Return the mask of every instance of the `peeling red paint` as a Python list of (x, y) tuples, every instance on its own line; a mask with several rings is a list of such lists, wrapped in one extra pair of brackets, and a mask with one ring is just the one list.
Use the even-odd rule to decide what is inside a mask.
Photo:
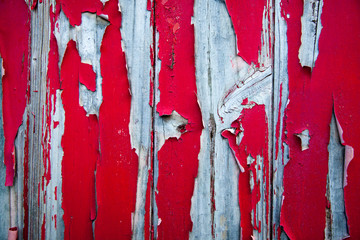
[(182, 134), (179, 139), (173, 138), (167, 139), (162, 147), (158, 152), (159, 172), (157, 187), (156, 201), (158, 209), (158, 217), (161, 222), (157, 229), (158, 235), (158, 239), (187, 239), (192, 228), (192, 223), (190, 215), (191, 202), (191, 198), (193, 194), (194, 182), (198, 169), (198, 156), (200, 149), (200, 136), (203, 128), (202, 124), (201, 113), (197, 100), (196, 91), (194, 52), (194, 27), (191, 23), (191, 18), (193, 15), (193, 7), (194, 1), (168, 1), (158, 0), (155, 3), (156, 11), (155, 19), (156, 27), (159, 33), (159, 51), (158, 56), (161, 61), (161, 69), (159, 75), (159, 80), (160, 100), (157, 106), (157, 110), (160, 116), (169, 115), (174, 111), (189, 121), (185, 128), (186, 132)]
[[(360, 181), (357, 176), (360, 170), (356, 154), (359, 149), (359, 129), (357, 124), (360, 120), (359, 110), (360, 105), (357, 99), (360, 75), (357, 70), (360, 66), (359, 48), (360, 32), (359, 3), (354, 0), (341, 2), (330, 0), (324, 2), (321, 18), (323, 28), (321, 32), (319, 44), (319, 55), (312, 73), (309, 68), (302, 68), (298, 59), (298, 51), (300, 46), (301, 28), (300, 18), (302, 14), (303, 1), (282, 2), (282, 14), (287, 23), (287, 31), (289, 53), (288, 62), (289, 86), (289, 97), (290, 101), (286, 113), (287, 118), (286, 122), (287, 142), (290, 148), (290, 160), (284, 171), (284, 200), (281, 212), (281, 224), (290, 239), (324, 239), (326, 196), (326, 180), (328, 169), (328, 147), (330, 131), (329, 126), (334, 105), (340, 124), (346, 128), (345, 132), (348, 137), (347, 144), (354, 146), (355, 152), (354, 160), (350, 163), (348, 171), (351, 182), (344, 190), (346, 211), (351, 238), (356, 239), (360, 237), (360, 230), (356, 227), (360, 222), (360, 208), (358, 203), (360, 199)], [(310, 148), (305, 151), (301, 151), (301, 142), (294, 134), (308, 128), (311, 133)], [(311, 221), (307, 220), (311, 215)]]
[(129, 82), (127, 77), (127, 73), (125, 55), (121, 46), (121, 34), (119, 28), (121, 24), (121, 15), (118, 11), (117, 1), (109, 1), (105, 7), (106, 11), (109, 15), (110, 25), (106, 28), (100, 50), (101, 54), (100, 62), (101, 68), (101, 73), (103, 77), (102, 84), (103, 102), (100, 108), (99, 113), (101, 157), (97, 165), (96, 178), (96, 187), (98, 210), (98, 214), (95, 223), (95, 238), (102, 239), (130, 239), (132, 235), (132, 215), (135, 210), (138, 169), (138, 158), (135, 151), (131, 146), (129, 130), (131, 99)]
[[(301, 44), (301, 18), (303, 10), (303, 1), (284, 2), (282, 4), (282, 12), (283, 18), (287, 21), (288, 53), (289, 97), (290, 101), (286, 110), (286, 142), (289, 146), (290, 150), (290, 159), (284, 170), (284, 199), (281, 211), (281, 217), (280, 222), (290, 239), (324, 239), (325, 220), (326, 186), (326, 181), (328, 166), (328, 153), (327, 148), (329, 140), (330, 129), (329, 127), (332, 111), (332, 104), (331, 83), (326, 80), (316, 79), (311, 79), (312, 74), (310, 68), (302, 68), (299, 62), (298, 55), (299, 48)], [(306, 151), (301, 151), (301, 140), (295, 135), (303, 129), (309, 129), (309, 131), (314, 133), (312, 139), (310, 140), (311, 148)], [(316, 74), (318, 65), (320, 59), (318, 59), (312, 75)], [(311, 215), (311, 221), (307, 220)], [(319, 58), (322, 54), (321, 50)]]
[(232, 20), (237, 39), (238, 54), (249, 64), (253, 63), (258, 66), (258, 59), (259, 53), (261, 49), (261, 36), (262, 30), (263, 14), (266, 8), (266, 0), (256, 0), (252, 1), (244, 0), (225, 0), (228, 10), (228, 11)]
[[(319, 45), (320, 51), (316, 64), (319, 70), (316, 80), (323, 79), (325, 86), (329, 80), (334, 83), (334, 106), (336, 117), (343, 130), (342, 138), (344, 142), (342, 144), (346, 146), (351, 146), (354, 150), (354, 155), (347, 169), (347, 184), (344, 188), (345, 209), (347, 218), (347, 224), (349, 229), (350, 239), (360, 239), (360, 180), (359, 176), (360, 170), (360, 130), (359, 126), (360, 118), (360, 103), (359, 99), (360, 79), (360, 75), (359, 71), (360, 67), (360, 6), (359, 1), (353, 0), (339, 2), (332, 0), (324, 3), (322, 18), (322, 24), (324, 27), (321, 33)], [(329, 69), (329, 65), (334, 67)]]
[(89, 90), (94, 92), (96, 89), (96, 74), (93, 70), (92, 65), (84, 63), (81, 63), (80, 66), (79, 79), (80, 83), (86, 86)]
[[(247, 109), (243, 109), (238, 119), (231, 124), (231, 127), (235, 129), (234, 134), (228, 130), (222, 131), (222, 136), (228, 139), (230, 147), (231, 147), (242, 170), (239, 175), (239, 201), (241, 216), (241, 239), (252, 239), (254, 229), (261, 232), (261, 222), (251, 218), (251, 212), (254, 211), (254, 216), (256, 216), (256, 204), (260, 201), (261, 193), (260, 188), (264, 188), (264, 187), (257, 178), (257, 171), (261, 169), (256, 168), (257, 164), (257, 157), (263, 157), (263, 170), (264, 176), (262, 180), (265, 187), (265, 194), (266, 216), (268, 216), (269, 211), (267, 203), (268, 203), (269, 179), (268, 141), (268, 123), (265, 111), (265, 106), (253, 103), (254, 107)], [(239, 145), (237, 142), (237, 138), (239, 134), (244, 134)], [(250, 171), (252, 174), (254, 185), (252, 190), (250, 185), (251, 177)], [(248, 163), (248, 156), (250, 156), (254, 159), (252, 163)]]
[[(152, 213), (153, 213), (152, 204), (152, 196), (154, 188), (154, 170), (153, 166), (154, 162), (154, 131), (152, 130), (151, 132), (150, 167), (148, 171), (148, 177), (146, 193), (145, 200), (144, 228), (144, 239), (154, 239), (154, 229)], [(150, 46), (150, 58), (151, 62), (150, 77), (149, 105), (153, 108), (154, 106), (155, 96), (154, 91), (155, 85), (154, 85), (156, 69), (155, 71), (155, 60), (156, 52), (155, 54), (156, 44), (156, 36), (155, 32), (156, 28), (155, 24), (155, 1), (147, 0), (147, 10), (151, 12), (150, 22), (150, 26), (153, 32), (152, 40), (152, 44)], [(152, 129), (154, 126), (154, 116), (153, 115), (151, 121)], [(154, 113), (154, 111), (151, 112)]]
[(31, 0), (33, 1), (30, 0), (29, 3), (30, 5), (31, 3), (30, 9), (33, 10), (37, 7), (37, 5), (38, 1), (36, 0)]
[(154, 133), (152, 130), (151, 135), (151, 140), (150, 161), (150, 168), (148, 171), (148, 177), (146, 193), (145, 206), (144, 205), (145, 210), (144, 219), (144, 239), (154, 239), (153, 232), (154, 234), (154, 227), (152, 221), (152, 212), (153, 210), (151, 205), (152, 201), (152, 196), (154, 185), (153, 167), (154, 159)]
[(72, 26), (79, 25), (81, 24), (81, 14), (84, 12), (88, 12), (100, 14), (102, 10), (103, 6), (102, 2), (99, 0), (59, 0), (60, 4), (61, 4), (61, 8), (65, 14), (69, 19), (69, 21)]
[(95, 169), (99, 154), (98, 149), (98, 121), (95, 115), (86, 116), (86, 112), (79, 104), (79, 72), (81, 61), (76, 46), (75, 42), (70, 40), (66, 49), (61, 67), (62, 93), (61, 97), (65, 112), (65, 128), (61, 143), (63, 148), (64, 154), (62, 162), (62, 196), (63, 198), (62, 205), (64, 212), (63, 216), (65, 228), (64, 239), (93, 239), (92, 220), (91, 222), (95, 192)]
[(52, 10), (52, 4), (49, 11), (50, 15), (51, 30), (50, 37), (50, 49), (48, 55), (48, 68), (47, 72), (46, 93), (46, 103), (43, 109), (45, 111), (45, 115), (43, 112), (42, 125), (42, 137), (41, 142), (43, 153), (44, 176), (42, 176), (46, 178), (46, 187), (49, 183), (51, 178), (51, 158), (50, 160), (51, 142), (52, 117), (55, 112), (56, 90), (60, 88), (59, 64), (59, 58), (58, 47), (56, 39), (54, 34), (55, 28), (55, 23), (60, 12), (60, 6), (56, 5), (54, 13)]
[(46, 216), (44, 213), (43, 218), (41, 229), (41, 240), (45, 240), (45, 232), (46, 228), (45, 230), (46, 220)]
[(281, 132), (280, 133), (281, 116), (282, 97), (282, 82), (280, 85), (279, 96), (279, 100), (278, 113), (277, 113), (278, 115), (276, 127), (276, 133), (275, 131), (276, 141), (275, 148), (276, 154), (275, 152), (275, 157), (276, 161), (278, 159), (279, 147), (279, 139)]
[(59, 121), (55, 121), (53, 122), (54, 124), (53, 129), (57, 128), (58, 124), (59, 126)]
[(150, 82), (149, 101), (149, 106), (154, 107), (155, 96), (154, 93), (154, 83), (156, 71), (155, 68), (155, 60), (156, 52), (155, 54), (156, 44), (156, 36), (155, 32), (156, 28), (155, 23), (155, 1), (148, 0), (147, 6), (147, 10), (152, 12), (151, 13), (150, 22), (150, 27), (152, 28), (153, 34), (152, 39), (152, 43), (150, 46), (150, 58), (151, 62), (150, 77)]
[(27, 96), (27, 90), (29, 75), (29, 51), (30, 13), (28, 8), (23, 0), (14, 0), (12, 1), (0, 1), (0, 54), (3, 60), (3, 65), (5, 73), (2, 78), (3, 100), (2, 98), (3, 110), (3, 123), (5, 140), (4, 153), (4, 162), (6, 166), (6, 177), (5, 186), (12, 186), (15, 168), (14, 147), (14, 142), (19, 126), (21, 125), (26, 104)]

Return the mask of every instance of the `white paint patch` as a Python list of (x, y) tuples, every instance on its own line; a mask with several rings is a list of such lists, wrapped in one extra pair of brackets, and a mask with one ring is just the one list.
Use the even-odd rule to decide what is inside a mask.
[(162, 131), (160, 130), (157, 135), (158, 141), (158, 148), (161, 149), (166, 140), (170, 138), (174, 138), (174, 137), (178, 139), (180, 138), (182, 133), (184, 133), (185, 129), (185, 127), (188, 123), (188, 120), (184, 118), (179, 114), (175, 111), (174, 111), (169, 115), (165, 115), (161, 116), (162, 122)]
[(301, 139), (301, 150), (303, 151), (309, 149), (309, 144), (310, 138), (309, 131), (310, 130), (306, 129), (304, 130), (300, 133), (298, 134), (294, 134)]
[[(4, 69), (2, 58), (1, 61), (1, 80), (2, 78), (5, 74), (5, 67)], [(1, 57), (1, 56), (0, 55), (0, 57)]]

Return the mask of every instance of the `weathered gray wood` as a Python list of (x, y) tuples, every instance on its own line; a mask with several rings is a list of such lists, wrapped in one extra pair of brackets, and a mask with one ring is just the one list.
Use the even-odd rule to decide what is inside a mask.
[(345, 147), (341, 143), (338, 129), (337, 127), (335, 115), (333, 114), (330, 125), (330, 141), (328, 146), (329, 156), (329, 166), (327, 182), (327, 198), (329, 202), (329, 207), (331, 207), (327, 209), (327, 219), (325, 231), (325, 239), (343, 239), (349, 236), (345, 211), (344, 194), (344, 167)]
[[(289, 149), (283, 138), (282, 132), (284, 131), (284, 123), (285, 109), (288, 103), (288, 73), (287, 64), (288, 60), (287, 33), (287, 25), (285, 19), (282, 18), (281, 11), (280, 0), (275, 0), (275, 27), (274, 29), (275, 33), (274, 56), (274, 87), (273, 91), (274, 97), (274, 119), (272, 127), (274, 131), (272, 136), (273, 140), (272, 154), (273, 169), (272, 192), (272, 223), (274, 226), (275, 231), (272, 232), (272, 237), (276, 239), (281, 236), (281, 239), (285, 238), (285, 233), (278, 237), (278, 232), (277, 230), (280, 226), (280, 215), (283, 196), (283, 177), (284, 167), (289, 159)], [(276, 131), (278, 123), (279, 125), (278, 138)], [(276, 155), (276, 149), (278, 149), (278, 155)], [(282, 147), (284, 148), (284, 152), (282, 152)]]
[(323, 0), (304, 0), (303, 15), (301, 18), (301, 27), (302, 25), (301, 32), (302, 32), (301, 37), (301, 45), (299, 51), (299, 57), (300, 63), (303, 67), (306, 66), (312, 68), (314, 67), (319, 52), (318, 45), (320, 34), (322, 28), (321, 21), (321, 17), (323, 2)]
[(100, 65), (100, 49), (103, 36), (106, 28), (108, 24), (108, 22), (92, 13), (83, 13), (82, 18), (81, 25), (75, 27), (76, 33), (76, 39), (80, 57), (81, 57), (81, 62), (91, 64), (96, 75), (96, 88), (95, 93), (89, 90), (82, 84), (80, 84), (80, 90), (79, 102), (81, 106), (83, 106), (87, 113), (88, 114), (98, 114), (100, 106), (102, 102), (102, 81)]
[[(275, 33), (274, 66), (269, 55), (270, 44), (264, 41), (259, 58), (263, 66), (261, 71), (247, 64), (237, 55), (236, 38), (224, 1), (206, 0), (197, 0), (194, 6), (196, 79), (199, 103), (203, 118), (204, 129), (202, 133), (198, 174), (192, 199), (191, 216), (193, 223), (190, 239), (240, 239), (240, 212), (238, 200), (238, 182), (239, 168), (226, 140), (221, 137), (221, 132), (237, 118), (243, 108), (242, 99), (246, 98), (259, 104), (265, 104), (269, 127), (269, 158), (272, 163), (273, 176), (270, 189), (270, 203), (265, 201), (263, 182), (260, 202), (257, 206), (257, 219), (262, 221), (262, 233), (254, 232), (255, 239), (273, 238), (277, 240), (282, 200), (284, 167), (289, 159), (289, 150), (283, 138), (285, 109), (288, 103), (287, 44), (287, 25), (281, 14), (280, 0), (275, 0), (275, 28), (263, 32), (263, 39), (268, 39)], [(46, 103), (56, 105), (56, 111), (52, 116), (54, 121), (59, 121), (58, 127), (51, 126), (51, 169), (52, 177), (44, 191), (37, 191), (44, 173), (41, 142), (44, 114), (42, 108), (45, 104), (47, 64), (48, 59), (50, 31), (49, 2), (44, 0), (31, 14), (31, 72), (30, 101), (23, 119), (29, 114), (29, 228), (29, 238), (36, 239), (41, 238), (41, 229), (45, 214), (46, 239), (63, 239), (64, 228), (62, 219), (63, 211), (61, 207), (61, 167), (62, 155), (61, 140), (64, 130), (64, 112), (61, 101), (61, 90), (57, 92), (56, 102)], [(155, 50), (159, 39), (150, 22), (150, 11), (146, 10), (147, 0), (120, 0), (122, 11), (122, 27), (123, 49), (126, 55), (128, 74), (132, 95), (131, 116), (129, 127), (132, 145), (139, 157), (139, 164), (136, 208), (133, 220), (133, 239), (144, 239), (144, 231), (145, 197), (151, 161), (151, 132), (154, 126), (154, 146), (155, 158), (165, 139), (170, 136), (176, 136), (177, 132), (167, 128), (170, 120), (177, 124), (182, 124), (184, 120), (174, 115), (167, 120), (159, 116), (155, 109), (149, 106), (151, 69), (150, 48), (154, 34), (156, 35)], [(55, 32), (59, 44), (60, 66), (69, 39), (76, 40), (82, 62), (91, 63), (97, 76), (97, 90), (93, 93), (81, 84), (80, 103), (89, 114), (97, 114), (102, 101), (101, 89), (100, 48), (103, 34), (108, 22), (94, 14), (83, 13), (81, 26), (75, 27), (70, 26), (67, 17), (61, 12), (58, 22), (60, 30)], [(328, 214), (327, 225), (325, 231), (327, 239), (339, 239), (348, 235), (344, 210), (343, 193), (343, 164), (344, 150), (340, 142), (334, 118), (331, 124), (331, 136), (329, 146), (328, 198), (331, 204)], [(323, 0), (318, 0), (304, 1), (304, 14), (302, 18), (302, 44), (299, 50), (300, 61), (303, 66), (314, 67), (318, 51), (318, 41), (321, 29), (320, 17)], [(23, 199), (23, 180), (24, 142), (27, 134), (24, 123), (20, 128), (15, 144), (16, 148), (17, 171), (13, 191), (15, 198), (17, 215), (15, 221), (21, 238), (24, 218)], [(9, 188), (0, 185), (0, 215), (0, 238), (6, 238), (7, 230), (10, 225)], [(158, 80), (161, 62), (155, 54), (155, 104), (159, 101)], [(159, 223), (155, 199), (155, 192), (152, 188), (153, 223), (156, 237), (156, 229)], [(266, 204), (271, 205), (271, 225), (266, 226)], [(0, 125), (0, 155), (3, 151), (3, 129)], [(158, 162), (155, 161), (154, 169), (155, 189), (158, 175)], [(5, 165), (0, 165), (0, 181), (5, 179)], [(225, 98), (225, 93), (236, 84), (238, 89)], [(259, 166), (258, 179), (262, 179), (263, 166)], [(287, 239), (286, 233), (280, 232), (281, 239)], [(57, 227), (52, 219), (57, 214)], [(255, 82), (255, 87), (247, 88), (249, 84)], [(57, 201), (53, 195), (57, 188)], [(42, 201), (46, 191), (46, 204)], [(39, 208), (37, 198), (41, 199)], [(213, 209), (212, 199), (216, 205)], [(270, 29), (274, 25), (270, 21)], [(314, 2), (315, 8), (311, 7)]]
[[(198, 99), (202, 115), (204, 128), (201, 137), (201, 149), (199, 155), (199, 165), (198, 174), (195, 184), (194, 194), (192, 198), (192, 206), (191, 215), (193, 223), (193, 228), (190, 239), (240, 239), (240, 211), (238, 201), (238, 180), (239, 168), (226, 140), (221, 137), (221, 131), (228, 126), (223, 126), (220, 117), (217, 113), (218, 103), (224, 94), (237, 80), (237, 69), (232, 68), (232, 61), (236, 60), (236, 39), (229, 14), (224, 1), (203, 0), (195, 1), (193, 22), (195, 29), (195, 58)], [(214, 201), (215, 209), (211, 209), (212, 200)]]
[[(271, 149), (272, 119), (272, 60), (269, 54), (271, 48), (268, 41), (264, 41), (259, 59), (264, 66), (261, 71), (247, 64), (237, 55), (236, 40), (230, 17), (229, 16), (224, 1), (195, 1), (194, 16), (193, 21), (195, 25), (196, 69), (198, 97), (204, 123), (204, 128), (201, 140), (201, 150), (199, 156), (199, 170), (192, 201), (192, 217), (194, 224), (191, 239), (213, 238), (218, 239), (238, 239), (240, 235), (240, 213), (238, 199), (238, 180), (239, 168), (226, 140), (222, 138), (220, 134), (225, 128), (229, 128), (232, 122), (238, 118), (244, 106), (241, 105), (243, 99), (247, 98), (251, 101), (265, 105), (269, 126), (269, 149)], [(254, 231), (254, 238), (259, 239), (266, 239), (270, 233), (269, 228), (265, 223), (271, 220), (266, 221), (266, 207), (270, 202), (266, 202), (265, 197), (266, 191), (261, 180), (261, 199), (257, 206), (257, 214), (256, 219), (262, 222), (262, 233)], [(262, 39), (268, 39), (272, 29), (264, 29)], [(211, 198), (212, 191), (216, 192), (214, 197), (216, 210), (211, 208)], [(261, 170), (257, 173), (260, 180), (264, 169), (261, 163)], [(262, 26), (272, 26), (272, 21), (268, 25), (265, 18)], [(231, 88), (235, 89), (231, 94), (225, 97), (226, 93)], [(246, 87), (255, 82), (253, 87)], [(211, 226), (214, 230), (214, 236), (212, 232)]]
[[(29, 203), (29, 218), (28, 235), (29, 239), (41, 239), (41, 229), (44, 219), (49, 221), (51, 220), (46, 219), (46, 206), (43, 201), (45, 192), (41, 190), (42, 179), (41, 179), (44, 173), (42, 153), (42, 135), (43, 127), (42, 123), (43, 117), (43, 106), (45, 105), (46, 89), (46, 83), (50, 33), (50, 21), (49, 10), (50, 4), (47, 0), (38, 5), (37, 8), (31, 11), (31, 46), (30, 69), (30, 99), (27, 107), (27, 111), (29, 118), (29, 129), (28, 133), (29, 139), (29, 177), (28, 182), (29, 190), (28, 195)], [(38, 198), (41, 201), (38, 203)]]

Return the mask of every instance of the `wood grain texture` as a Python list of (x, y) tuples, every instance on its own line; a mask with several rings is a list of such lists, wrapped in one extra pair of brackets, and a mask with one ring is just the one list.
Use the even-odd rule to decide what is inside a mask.
[[(301, 117), (288, 119), (290, 93), (300, 95), (309, 90), (301, 85), (315, 86), (319, 94), (334, 93), (322, 89), (318, 82), (309, 80), (312, 74), (320, 81), (321, 75), (316, 68), (318, 63), (325, 65), (321, 50), (330, 46), (322, 34), (332, 32), (321, 25), (329, 21), (330, 11), (322, 0), (286, 3), (280, 0), (266, 1), (197, 0), (193, 3), (179, 1), (119, 0), (115, 10), (121, 10), (121, 25), (117, 26), (119, 19), (99, 10), (107, 1), (94, 1), (99, 9), (89, 12), (81, 9), (72, 16), (67, 6), (60, 9), (53, 0), (27, 1), (31, 9), (31, 40), (29, 100), (15, 140), (16, 173), (13, 187), (0, 186), (0, 238), (6, 238), (9, 225), (16, 225), (19, 229), (19, 239), (64, 239), (65, 228), (63, 198), (63, 136), (66, 129), (62, 90), (49, 88), (49, 72), (59, 70), (50, 64), (50, 54), (58, 53), (58, 67), (62, 64), (66, 48), (70, 40), (74, 41), (82, 63), (91, 65), (96, 83), (90, 91), (87, 82), (79, 83), (79, 106), (85, 110), (86, 117), (98, 118), (103, 101), (103, 67), (101, 63), (103, 38), (106, 31), (120, 33), (113, 39), (122, 40), (113, 44), (114, 52), (124, 56), (121, 73), (126, 72), (129, 85), (122, 80), (122, 90), (129, 108), (115, 107), (115, 102), (107, 104), (107, 120), (128, 119), (122, 126), (127, 134), (119, 143), (106, 138), (107, 147), (111, 145), (127, 148), (138, 160), (135, 170), (126, 165), (124, 169), (131, 169), (132, 184), (119, 183), (107, 184), (107, 197), (116, 204), (124, 200), (123, 208), (132, 211), (126, 215), (126, 230), (112, 229), (128, 239), (165, 239), (170, 236), (175, 239), (246, 239), (252, 237), (256, 239), (287, 239), (292, 236), (308, 233), (306, 229), (294, 233), (290, 231), (289, 215), (284, 221), (284, 179), (295, 152), (300, 156), (310, 150), (315, 152), (313, 139), (320, 137), (309, 128), (290, 133), (289, 126), (295, 122), (306, 126), (304, 110), (289, 109)], [(346, 151), (350, 149), (343, 141), (341, 123), (349, 135), (347, 118), (351, 115), (342, 113), (344, 108), (329, 95), (325, 98), (335, 105), (330, 121), (330, 104), (320, 111), (326, 118), (321, 124), (321, 150), (326, 156), (322, 161), (329, 169), (321, 173), (328, 178), (321, 179), (324, 202), (315, 202), (325, 208), (316, 210), (325, 216), (318, 221), (325, 225), (318, 229), (310, 229), (326, 239), (340, 239), (350, 236), (344, 189)], [(93, 237), (90, 231), (87, 238), (101, 239), (96, 205), (91, 214)], [(135, 207), (126, 199), (110, 199), (119, 188), (136, 197)], [(334, 96), (341, 102), (351, 85), (344, 81), (348, 85), (334, 84), (339, 87)], [(0, 125), (0, 156), (4, 151), (4, 132)], [(0, 181), (5, 182), (5, 165), (0, 167)], [(294, 64), (305, 77), (295, 79)], [(306, 133), (309, 141), (303, 149), (301, 133)], [(97, 168), (94, 172), (98, 196), (100, 188)], [(112, 177), (109, 170), (108, 179), (120, 179), (117, 171)], [(98, 151), (105, 156), (104, 149), (100, 140)], [(303, 217), (297, 208), (293, 217)], [(53, 36), (58, 49), (51, 48)], [(301, 183), (297, 188), (293, 188), (294, 192), (303, 190)], [(114, 57), (107, 48), (107, 59)], [(349, 78), (358, 76), (348, 70)], [(304, 107), (305, 103), (297, 100), (299, 106)], [(352, 220), (353, 232), (357, 224)], [(15, 210), (15, 216), (10, 215), (11, 209)], [(302, 169), (300, 164), (292, 170)], [(106, 209), (116, 209), (113, 204)], [(111, 225), (102, 224), (103, 229)]]

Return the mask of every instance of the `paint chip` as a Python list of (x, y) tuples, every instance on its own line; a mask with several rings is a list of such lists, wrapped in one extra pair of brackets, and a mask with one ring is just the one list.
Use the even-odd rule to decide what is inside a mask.
[(294, 134), (301, 139), (301, 150), (303, 151), (309, 149), (309, 144), (310, 138), (309, 131), (310, 130), (306, 129), (304, 130), (300, 133), (298, 134)]
[(179, 139), (181, 135), (181, 134), (185, 132), (185, 127), (188, 123), (188, 120), (183, 117), (178, 113), (174, 110), (175, 111), (172, 111), (171, 115), (162, 115), (161, 117), (163, 121), (163, 134), (158, 134), (159, 140), (159, 149), (162, 149), (161, 148), (167, 139), (176, 137), (175, 138)]

